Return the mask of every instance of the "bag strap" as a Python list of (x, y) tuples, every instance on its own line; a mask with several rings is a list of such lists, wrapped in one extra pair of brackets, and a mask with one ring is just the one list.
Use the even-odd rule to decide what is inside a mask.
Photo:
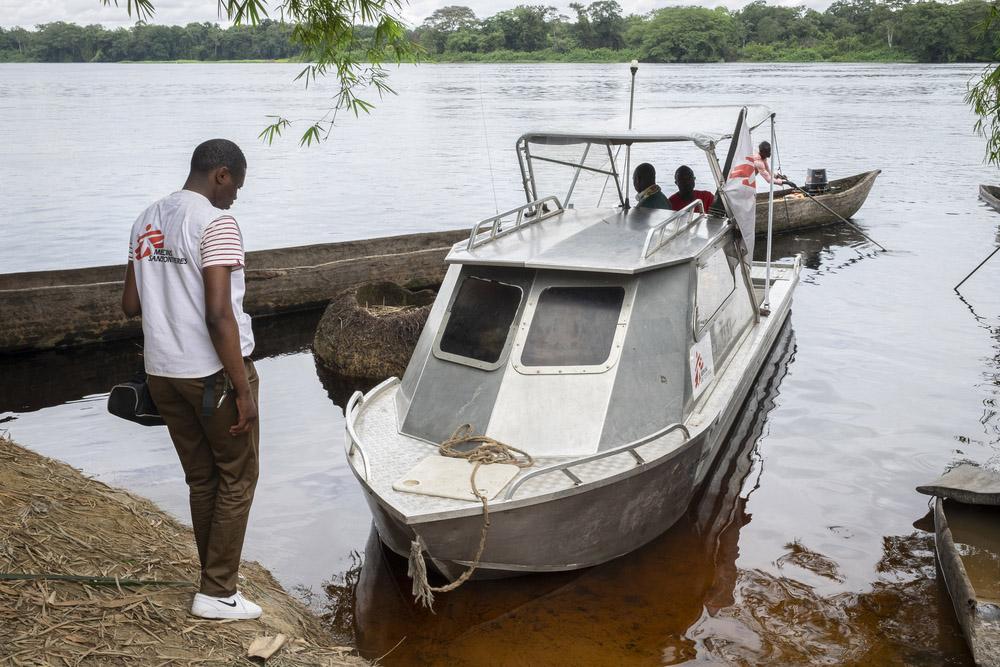
[(210, 417), (214, 414), (215, 406), (215, 388), (219, 379), (224, 371), (220, 371), (210, 376), (203, 378), (203, 391), (201, 413), (203, 417)]

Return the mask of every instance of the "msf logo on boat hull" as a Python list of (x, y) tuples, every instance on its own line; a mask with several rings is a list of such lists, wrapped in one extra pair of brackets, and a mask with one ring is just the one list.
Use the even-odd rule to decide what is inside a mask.
[(695, 372), (694, 385), (695, 389), (699, 389), (702, 385), (704, 383), (706, 366), (704, 359), (700, 352), (695, 352), (694, 374)]
[(702, 339), (691, 347), (689, 361), (691, 385), (693, 398), (697, 398), (714, 379), (714, 363), (710, 333), (706, 332)]

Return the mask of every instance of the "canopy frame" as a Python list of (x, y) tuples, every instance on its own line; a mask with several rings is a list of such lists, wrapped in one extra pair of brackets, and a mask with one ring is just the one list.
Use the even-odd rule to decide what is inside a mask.
[[(733, 165), (736, 147), (735, 138), (745, 123), (751, 132), (769, 121), (772, 146), (775, 144), (775, 114), (767, 108), (753, 107), (754, 111), (760, 114), (755, 123), (751, 119), (750, 106), (740, 106), (734, 130), (719, 132), (690, 132), (686, 134), (661, 134), (638, 132), (631, 129), (631, 117), (628, 131), (587, 133), (555, 132), (527, 133), (518, 138), (515, 146), (526, 199), (529, 206), (542, 198), (537, 188), (533, 164), (534, 160), (573, 168), (573, 175), (562, 206), (571, 208), (572, 196), (581, 172), (586, 171), (603, 175), (614, 180), (621, 208), (628, 211), (629, 183), (622, 187), (622, 174), (618, 171), (616, 155), (612, 150), (612, 146), (626, 146), (626, 173), (629, 167), (629, 154), (633, 144), (650, 143), (692, 143), (704, 151), (715, 184), (716, 196), (731, 224), (735, 224), (736, 218), (725, 187), (727, 177)], [(773, 230), (773, 177), (769, 191), (764, 300), (754, 310), (755, 322), (769, 313), (771, 250)], [(576, 162), (531, 154), (532, 143), (539, 145), (585, 145), (580, 159)], [(593, 146), (605, 146), (610, 164), (607, 169), (588, 166), (586, 161)], [(751, 257), (747, 251), (740, 264), (744, 284), (756, 305), (756, 298), (750, 274)], [(720, 164), (716, 151), (718, 142), (733, 139), (726, 157), (725, 167)]]
[[(623, 136), (578, 135), (560, 134), (555, 143), (559, 145), (576, 144), (583, 144), (584, 148), (579, 161), (562, 160), (533, 154), (530, 145), (534, 143), (544, 144), (549, 142), (532, 141), (533, 138), (547, 136), (538, 134), (525, 134), (518, 139), (515, 146), (526, 202), (538, 201), (540, 198), (534, 174), (534, 165), (535, 161), (559, 165), (575, 169), (562, 205), (569, 207), (580, 174), (584, 171), (605, 175), (610, 179), (614, 179), (620, 207), (627, 208), (627, 184), (623, 184), (622, 178), (612, 146), (630, 146), (635, 143), (665, 143), (688, 142), (694, 143), (705, 152), (718, 191), (724, 182), (719, 180), (722, 173), (714, 150), (716, 145), (713, 140), (709, 147), (702, 147), (691, 137), (682, 137), (675, 135), (666, 135), (654, 137), (649, 135), (639, 135), (633, 139), (627, 139)], [(609, 165), (607, 169), (590, 166), (585, 163), (594, 146), (604, 146), (607, 152)]]

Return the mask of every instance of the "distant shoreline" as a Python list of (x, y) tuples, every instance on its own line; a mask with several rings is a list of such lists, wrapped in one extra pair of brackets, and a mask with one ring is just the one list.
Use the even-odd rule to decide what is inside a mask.
[[(697, 65), (744, 64), (908, 64), (943, 65), (989, 65), (984, 61), (959, 61), (947, 63), (932, 63), (909, 59), (843, 59), (835, 58), (823, 60), (798, 60), (786, 59), (762, 60), (748, 59), (706, 62), (675, 62), (669, 63), (639, 62), (643, 65), (669, 65), (676, 66)], [(507, 58), (490, 58), (491, 54), (481, 54), (485, 57), (467, 58), (449, 58), (427, 59), (412, 64), (418, 65), (457, 64), (620, 64), (629, 62), (628, 58), (559, 59), (531, 57), (530, 52)], [(304, 64), (304, 61), (290, 59), (200, 60), (147, 60), (103, 62), (52, 62), (30, 61), (0, 61), (0, 65), (20, 64), (45, 65), (92, 65), (177, 64)], [(406, 66), (412, 63), (401, 63)]]

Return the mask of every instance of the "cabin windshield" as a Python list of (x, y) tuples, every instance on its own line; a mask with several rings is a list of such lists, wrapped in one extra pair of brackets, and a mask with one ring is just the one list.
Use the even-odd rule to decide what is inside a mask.
[(562, 366), (595, 366), (605, 363), (610, 355), (625, 294), (624, 287), (618, 286), (560, 287), (548, 287), (540, 293), (521, 356), (521, 365), (533, 367)]
[(439, 346), (440, 352), (486, 364), (496, 364), (501, 357), (522, 297), (522, 289), (516, 286), (496, 281), (469, 276), (463, 281), (450, 308)]
[(695, 328), (699, 331), (708, 324), (719, 309), (736, 289), (735, 267), (738, 261), (736, 257), (730, 255), (729, 247), (719, 247), (703, 260), (699, 261), (697, 271), (696, 304), (697, 315)]

